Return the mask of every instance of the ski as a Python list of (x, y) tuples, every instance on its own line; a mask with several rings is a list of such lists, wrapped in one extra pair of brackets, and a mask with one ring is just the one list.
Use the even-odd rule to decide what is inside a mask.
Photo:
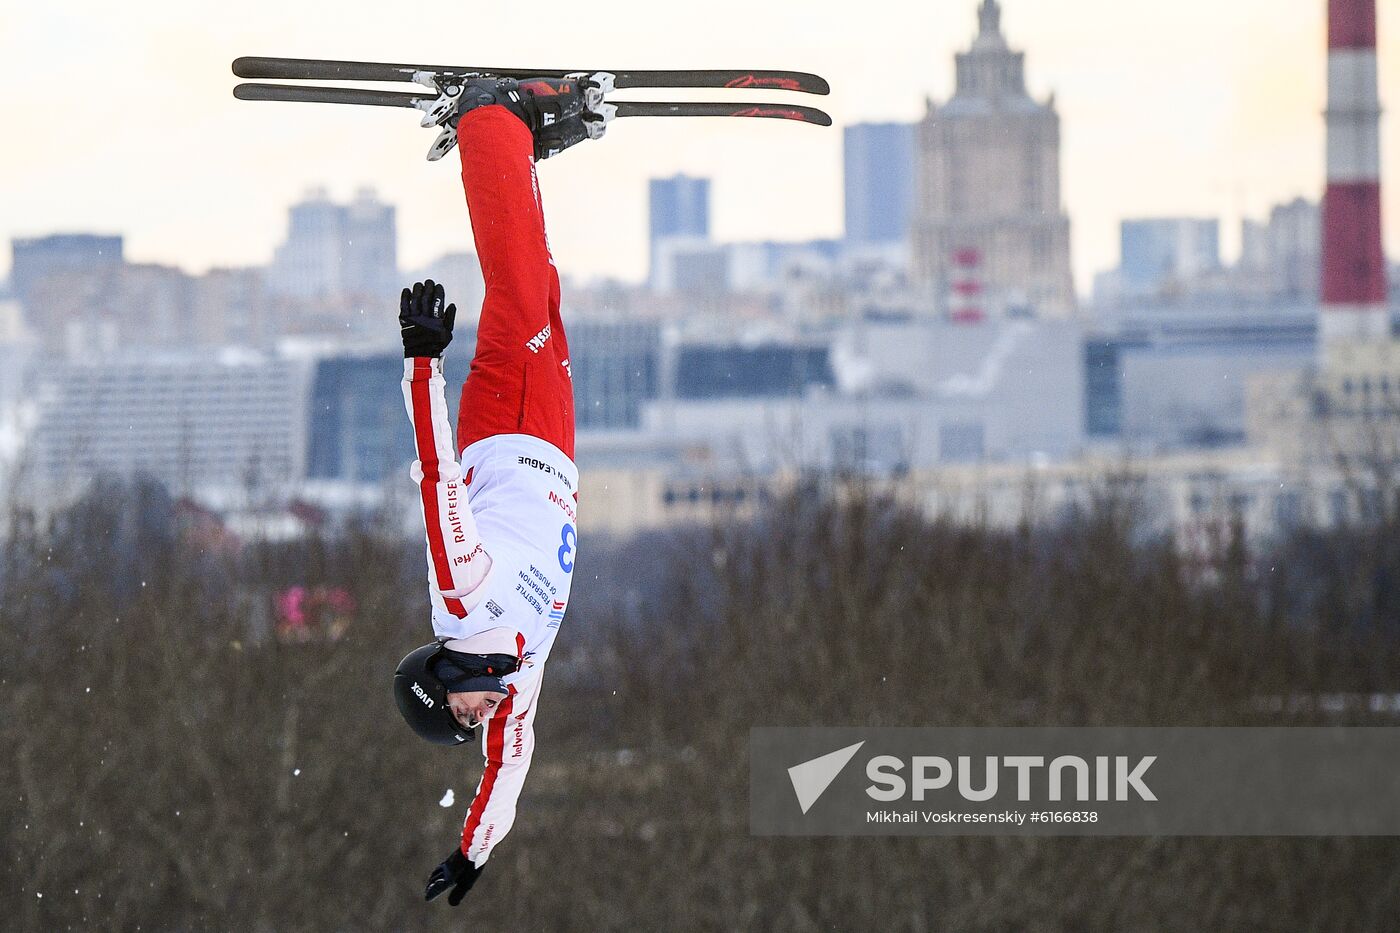
[(821, 126), (831, 126), (831, 117), (823, 111), (811, 107), (782, 104), (765, 104), (698, 102), (632, 102), (623, 101), (615, 103), (618, 117), (723, 117), (784, 119)]
[(240, 57), (232, 63), (236, 77), (252, 79), (368, 81), (379, 82), (411, 82), (434, 88), (443, 80), (485, 75), (518, 78), (541, 76), (562, 77), (572, 74), (606, 71), (615, 76), (614, 88), (755, 88), (825, 95), (830, 93), (829, 83), (819, 76), (805, 72), (762, 70), (675, 70), (535, 69), (446, 66), (264, 57)]
[(236, 98), (243, 100), (334, 103), (423, 109), (437, 100), (437, 95), (426, 91), (422, 93), (354, 88), (322, 87), (302, 85), (282, 85), (255, 83), (243, 83), (235, 86), (233, 93)]
[[(352, 88), (254, 83), (241, 83), (234, 88), (234, 97), (244, 100), (329, 103), (407, 108), (416, 109), (432, 115), (442, 102), (438, 94)], [(616, 117), (689, 117), (694, 116), (766, 118), (791, 120), (821, 126), (831, 126), (830, 115), (816, 108), (785, 104), (739, 102), (650, 102), (620, 101), (607, 106), (616, 107)]]

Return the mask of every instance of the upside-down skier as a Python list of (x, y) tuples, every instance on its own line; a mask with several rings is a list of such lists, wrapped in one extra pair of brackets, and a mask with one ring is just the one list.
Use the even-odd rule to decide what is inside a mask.
[(435, 744), (463, 745), (482, 724), (485, 765), (456, 846), (430, 876), (425, 893), (428, 901), (450, 889), (449, 903), (457, 905), (476, 881), (493, 849), (511, 828), (534, 746), (534, 726), (544, 669), (568, 601), (577, 548), (577, 470), (573, 461), (574, 415), (568, 351), (560, 312), (560, 284), (547, 241), (534, 163), (589, 136), (577, 81), (542, 79), (476, 79), (465, 86), (456, 116), (464, 188), (485, 285), (476, 349), (461, 395), (455, 447), (445, 401), (442, 355), (452, 336), (456, 305), (447, 305), (443, 286), (428, 280), (403, 291), (399, 312), (405, 360), (402, 390), (413, 428), (417, 458), (410, 472), (421, 493), (427, 540), (428, 574), (435, 641), (406, 655), (396, 671), (394, 690), (399, 709), (416, 733)]

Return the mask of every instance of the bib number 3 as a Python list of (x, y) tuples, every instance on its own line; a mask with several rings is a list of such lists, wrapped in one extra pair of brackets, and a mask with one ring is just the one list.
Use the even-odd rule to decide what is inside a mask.
[(558, 550), (558, 559), (561, 569), (566, 573), (571, 573), (574, 565), (574, 552), (576, 545), (576, 532), (574, 526), (566, 523), (561, 530), (561, 546)]

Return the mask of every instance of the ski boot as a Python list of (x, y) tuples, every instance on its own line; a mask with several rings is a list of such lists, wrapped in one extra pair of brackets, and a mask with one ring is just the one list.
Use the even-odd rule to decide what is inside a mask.
[(543, 77), (522, 79), (484, 77), (469, 80), (449, 90), (458, 91), (448, 99), (447, 89), (424, 121), (437, 123), (444, 128), (428, 154), (429, 161), (437, 161), (457, 144), (457, 125), (462, 115), (481, 106), (500, 104), (520, 118), (535, 138), (536, 159), (546, 158), (590, 136), (582, 121), (587, 105), (594, 102), (601, 108), (610, 106), (601, 103), (602, 89), (579, 75), (562, 78)]
[(535, 145), (534, 156), (536, 161), (547, 159), (586, 139), (601, 139), (605, 132), (607, 124), (617, 112), (614, 105), (602, 104), (599, 111), (586, 110), (579, 116), (573, 117), (544, 128), (535, 134)]

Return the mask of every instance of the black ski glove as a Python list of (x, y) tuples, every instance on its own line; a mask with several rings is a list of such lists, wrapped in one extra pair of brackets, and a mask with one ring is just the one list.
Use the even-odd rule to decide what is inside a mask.
[(451, 341), (456, 311), (455, 304), (446, 305), (444, 287), (430, 279), (402, 290), (399, 318), (405, 358), (420, 357), (440, 357)]
[(472, 864), (461, 851), (459, 845), (446, 860), (434, 869), (428, 881), (425, 892), (425, 900), (430, 901), (451, 888), (447, 903), (457, 907), (475, 883), (483, 869)]

